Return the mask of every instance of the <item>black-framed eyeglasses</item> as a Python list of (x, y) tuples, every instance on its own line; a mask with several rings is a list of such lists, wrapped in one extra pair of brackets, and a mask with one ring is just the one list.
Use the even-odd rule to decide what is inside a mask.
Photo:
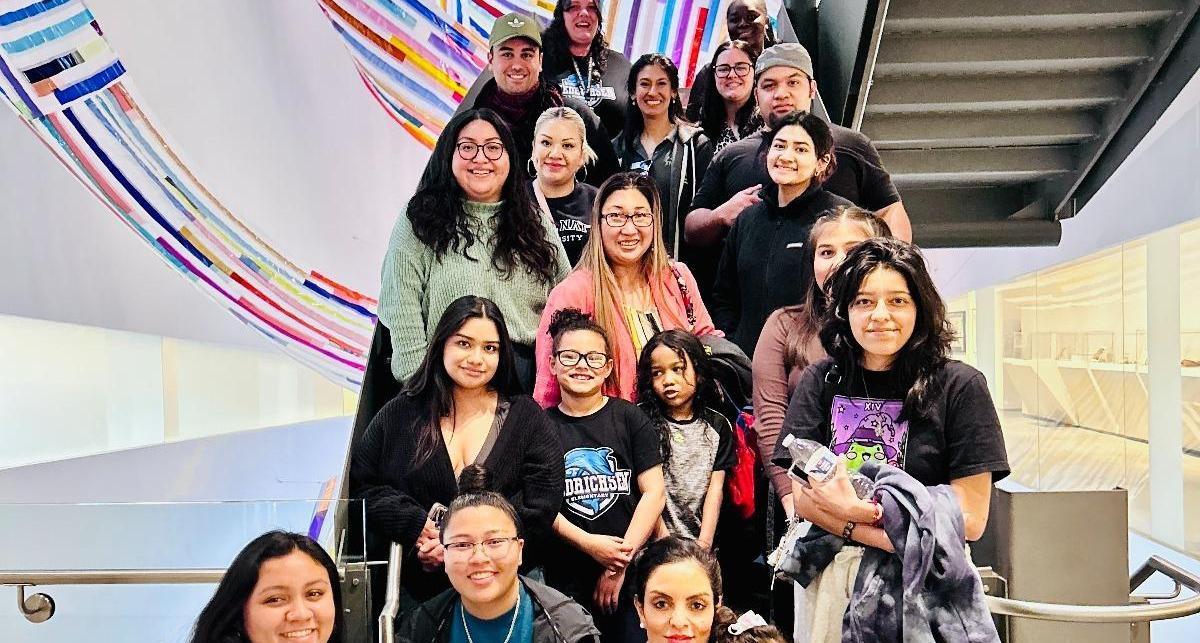
[(714, 73), (716, 77), (723, 78), (728, 77), (731, 72), (738, 77), (744, 77), (749, 75), (752, 71), (752, 67), (749, 63), (741, 62), (733, 65), (723, 64), (714, 67)]
[(520, 541), (520, 537), (504, 537), (500, 538), (490, 538), (478, 543), (472, 542), (454, 542), (443, 544), (447, 557), (465, 559), (472, 556), (477, 547), (482, 546), (485, 555), (492, 559), (504, 558), (510, 553), (513, 542)]
[(564, 367), (575, 367), (582, 359), (588, 367), (595, 369), (599, 369), (604, 367), (609, 362), (610, 358), (607, 354), (595, 351), (584, 353), (568, 349), (555, 352), (553, 357)]
[(632, 214), (628, 214), (619, 212), (612, 212), (602, 214), (603, 219), (608, 226), (614, 228), (620, 228), (624, 226), (626, 222), (632, 220), (635, 227), (650, 227), (654, 221), (654, 217), (652, 213), (648, 212), (636, 212)]
[(455, 146), (459, 157), (464, 160), (469, 161), (474, 160), (478, 155), (481, 149), (485, 158), (493, 161), (497, 160), (506, 153), (503, 144), (496, 142), (489, 142), (482, 145), (468, 141), (461, 141)]

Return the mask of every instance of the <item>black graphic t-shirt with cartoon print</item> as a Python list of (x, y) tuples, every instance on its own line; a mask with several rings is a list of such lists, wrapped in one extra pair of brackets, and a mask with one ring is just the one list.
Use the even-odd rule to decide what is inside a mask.
[(1009, 466), (999, 420), (982, 372), (952, 359), (941, 368), (931, 389), (936, 397), (928, 418), (899, 420), (909, 383), (899, 382), (891, 371), (876, 372), (859, 369), (850, 378), (831, 371), (833, 360), (828, 358), (809, 366), (802, 375), (789, 404), (774, 461), (785, 468), (792, 464), (787, 449), (782, 446), (784, 433), (826, 444), (836, 454), (844, 456), (850, 471), (855, 471), (867, 460), (885, 461), (904, 470), (926, 486), (947, 484), (952, 480), (986, 472), (993, 473), (993, 483), (1009, 475)]
[[(547, 413), (557, 426), (564, 450), (565, 484), (561, 514), (569, 521), (590, 533), (623, 537), (641, 497), (637, 479), (639, 474), (662, 463), (657, 433), (647, 415), (632, 403), (618, 398), (608, 398), (604, 406), (590, 415), (582, 417), (567, 416), (554, 406)], [(546, 567), (547, 583), (572, 596), (581, 593), (589, 599), (602, 568), (592, 558), (564, 541), (559, 541), (560, 557), (546, 558), (557, 562)]]

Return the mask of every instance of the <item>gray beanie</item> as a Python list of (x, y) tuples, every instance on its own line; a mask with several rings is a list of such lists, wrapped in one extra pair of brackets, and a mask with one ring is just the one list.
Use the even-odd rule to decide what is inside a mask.
[(764, 50), (757, 60), (755, 68), (755, 76), (759, 75), (771, 68), (779, 66), (792, 67), (805, 73), (811, 80), (814, 76), (811, 57), (806, 49), (798, 43), (779, 43)]

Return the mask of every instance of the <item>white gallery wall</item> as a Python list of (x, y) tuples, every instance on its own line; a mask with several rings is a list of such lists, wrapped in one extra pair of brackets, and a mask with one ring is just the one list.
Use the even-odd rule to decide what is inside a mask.
[[(137, 89), (150, 115), (198, 177), (228, 208), (298, 266), (317, 270), (354, 289), (373, 295), (378, 294), (380, 266), (392, 223), (414, 186), (428, 153), (385, 114), (365, 90), (340, 39), (313, 0), (90, 0), (88, 4), (129, 71), (125, 80)], [(6, 108), (0, 112), (0, 313), (201, 341), (269, 349), (268, 343), (216, 306), (171, 269), (78, 183)]]

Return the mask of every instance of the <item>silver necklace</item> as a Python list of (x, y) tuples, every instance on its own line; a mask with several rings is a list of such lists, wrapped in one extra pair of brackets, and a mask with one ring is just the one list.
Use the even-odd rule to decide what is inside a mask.
[[(511, 623), (503, 643), (509, 643), (515, 628), (515, 623), (518, 617), (521, 603), (520, 591), (518, 592), (517, 601)], [(468, 643), (474, 643), (473, 638), (471, 634), (465, 618), (465, 607), (460, 603), (460, 616), (464, 630)]]

